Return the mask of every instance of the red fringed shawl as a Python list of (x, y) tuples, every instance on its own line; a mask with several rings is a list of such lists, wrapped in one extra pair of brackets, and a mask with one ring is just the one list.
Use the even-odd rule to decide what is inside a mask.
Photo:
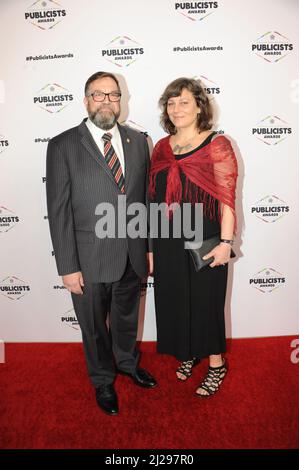
[[(181, 203), (183, 195), (180, 171), (185, 174), (186, 182), (185, 187), (184, 200), (192, 203), (197, 202), (203, 203), (203, 214), (211, 219), (216, 219), (216, 200), (230, 207), (234, 215), (235, 220), (234, 233), (236, 232), (235, 197), (236, 182), (238, 171), (236, 158), (230, 142), (226, 137), (220, 135), (215, 138), (208, 144), (191, 155), (180, 160), (176, 160), (169, 142), (170, 137), (168, 136), (160, 140), (156, 145), (153, 152), (151, 163), (149, 189), (149, 195), (152, 200), (154, 199), (156, 190), (156, 175), (163, 170), (168, 170), (165, 202), (168, 206), (173, 203)], [(220, 203), (218, 206), (218, 220), (222, 220), (222, 208)], [(172, 213), (171, 209), (168, 213), (170, 218)]]

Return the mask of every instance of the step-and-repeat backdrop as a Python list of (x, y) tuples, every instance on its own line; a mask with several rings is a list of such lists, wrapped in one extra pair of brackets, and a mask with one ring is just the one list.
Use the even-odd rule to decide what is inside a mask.
[[(164, 135), (159, 123), (158, 100), (165, 86), (174, 79), (183, 76), (200, 78), (213, 104), (215, 115), (215, 129), (230, 137), (239, 162), (237, 205), (239, 229), (236, 244), (237, 259), (231, 263), (226, 308), (227, 335), (234, 337), (249, 337), (298, 334), (298, 173), (298, 135), (299, 85), (298, 28), (299, 4), (298, 0), (228, 0), (210, 1), (138, 0), (30, 0), (0, 0), (1, 63), (0, 91), (0, 339), (10, 341), (81, 341), (81, 336), (69, 294), (64, 288), (56, 270), (54, 254), (49, 234), (45, 193), (45, 166), (47, 142), (53, 136), (80, 123), (86, 114), (83, 104), (83, 90), (86, 79), (93, 73), (100, 70), (114, 72), (120, 78), (124, 95), (121, 121), (148, 134), (150, 143), (154, 143)], [(155, 341), (154, 278), (149, 278), (143, 282), (140, 315), (139, 339)]]

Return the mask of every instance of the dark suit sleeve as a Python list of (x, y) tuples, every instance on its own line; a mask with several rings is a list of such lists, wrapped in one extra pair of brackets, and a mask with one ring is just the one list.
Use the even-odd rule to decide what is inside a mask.
[(71, 184), (68, 166), (64, 155), (55, 142), (51, 141), (48, 143), (47, 156), (46, 183), (48, 216), (52, 241), (59, 275), (64, 275), (80, 271), (74, 227), (73, 213), (71, 202)]
[(147, 217), (148, 237), (148, 251), (151, 252), (153, 251), (153, 241), (150, 236), (150, 201), (148, 192), (149, 180), (150, 161), (150, 157), (148, 143), (145, 137), (144, 139), (145, 152), (146, 164), (146, 193), (145, 197), (146, 203), (147, 213)]

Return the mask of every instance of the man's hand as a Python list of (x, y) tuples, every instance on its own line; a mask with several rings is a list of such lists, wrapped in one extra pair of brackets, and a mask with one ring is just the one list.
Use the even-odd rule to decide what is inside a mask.
[(153, 258), (153, 254), (152, 252), (148, 252), (147, 255), (148, 272), (148, 275), (151, 276), (152, 276), (154, 271)]
[(65, 286), (68, 291), (77, 294), (83, 295), (83, 292), (82, 287), (84, 286), (84, 282), (83, 277), (81, 272), (76, 272), (66, 275), (62, 276), (63, 285)]

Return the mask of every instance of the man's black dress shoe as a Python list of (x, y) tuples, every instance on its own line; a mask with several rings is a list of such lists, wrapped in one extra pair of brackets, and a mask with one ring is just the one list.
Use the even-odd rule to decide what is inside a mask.
[(129, 376), (133, 381), (135, 384), (141, 387), (148, 388), (154, 388), (157, 384), (156, 380), (155, 379), (150, 373), (145, 370), (141, 368), (137, 368), (135, 372), (133, 374), (131, 373), (124, 372), (118, 369), (118, 373)]
[(116, 393), (114, 389), (113, 384), (107, 384), (109, 385), (102, 384), (104, 385), (100, 385), (95, 389), (96, 393), (96, 400), (99, 407), (106, 413), (110, 415), (117, 415), (119, 410), (118, 407), (118, 401)]

